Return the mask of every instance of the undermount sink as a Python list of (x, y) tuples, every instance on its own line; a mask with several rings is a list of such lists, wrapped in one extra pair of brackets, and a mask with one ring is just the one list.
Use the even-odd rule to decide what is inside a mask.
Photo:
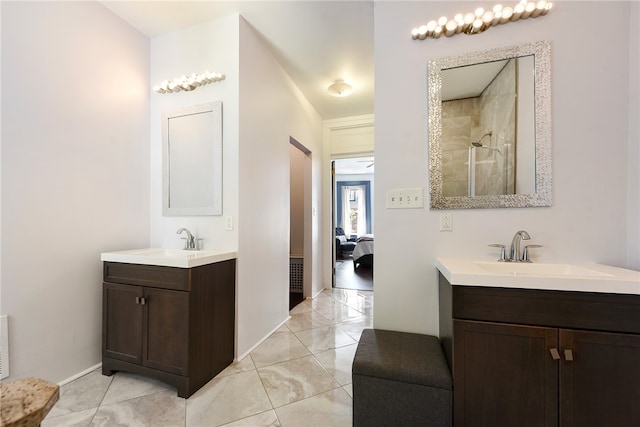
[(171, 267), (190, 268), (227, 260), (236, 258), (236, 252), (218, 252), (202, 250), (182, 250), (158, 248), (150, 248), (146, 249), (141, 249), (102, 253), (101, 260), (105, 261), (149, 265), (166, 266)]
[(640, 272), (601, 264), (563, 263), (527, 263), (486, 261), (458, 258), (436, 258), (436, 267), (452, 285), (497, 287), (531, 289), (540, 289), (570, 291), (629, 294), (640, 295)]
[(517, 276), (521, 275), (534, 276), (564, 276), (587, 277), (613, 277), (611, 274), (571, 264), (534, 263), (500, 262), (481, 262), (474, 262), (474, 264), (487, 271), (498, 274), (505, 274)]

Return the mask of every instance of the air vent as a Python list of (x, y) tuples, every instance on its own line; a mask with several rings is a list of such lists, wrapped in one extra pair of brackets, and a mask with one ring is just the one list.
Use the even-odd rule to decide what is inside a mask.
[(8, 336), (8, 316), (4, 315), (5, 316), (0, 316), (0, 379), (3, 379), (9, 377), (9, 359)]
[(299, 257), (290, 257), (290, 292), (295, 293), (303, 293), (303, 258)]

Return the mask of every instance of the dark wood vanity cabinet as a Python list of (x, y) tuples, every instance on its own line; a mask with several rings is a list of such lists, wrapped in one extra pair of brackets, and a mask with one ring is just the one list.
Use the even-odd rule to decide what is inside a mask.
[(108, 375), (120, 370), (151, 376), (178, 388), (178, 396), (187, 398), (232, 362), (234, 354), (235, 312), (235, 259), (192, 268), (180, 268), (108, 262), (104, 262), (103, 303), (103, 374)]
[(454, 386), (454, 426), (570, 426), (589, 427), (640, 426), (640, 296), (537, 290), (464, 286), (453, 286), (440, 275), (441, 340), (453, 374)]

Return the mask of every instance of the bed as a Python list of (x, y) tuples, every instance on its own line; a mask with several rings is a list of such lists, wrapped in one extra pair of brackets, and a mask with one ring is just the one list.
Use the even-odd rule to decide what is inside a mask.
[(359, 266), (373, 266), (374, 240), (373, 234), (366, 234), (356, 239), (356, 245), (353, 251), (352, 255), (354, 267), (355, 270)]

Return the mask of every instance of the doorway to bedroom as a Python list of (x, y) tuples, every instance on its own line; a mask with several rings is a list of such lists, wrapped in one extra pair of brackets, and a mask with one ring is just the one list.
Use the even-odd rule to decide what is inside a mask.
[(333, 281), (333, 287), (345, 289), (373, 290), (373, 194), (375, 161), (373, 156), (336, 159), (332, 162), (332, 178), (333, 200), (332, 207), (333, 229), (335, 244), (334, 252)]

